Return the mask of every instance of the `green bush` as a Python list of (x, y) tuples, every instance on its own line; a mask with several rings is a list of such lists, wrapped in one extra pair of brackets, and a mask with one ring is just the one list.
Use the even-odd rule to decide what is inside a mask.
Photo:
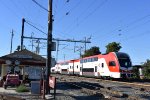
[(138, 68), (140, 67), (136, 66), (133, 66), (133, 77), (132, 78), (137, 79), (141, 78), (139, 76), (139, 69)]
[(29, 88), (28, 90), (27, 87), (24, 85), (20, 85), (16, 90), (16, 92), (29, 92)]
[(147, 60), (143, 65), (144, 71), (143, 69), (144, 78), (146, 79), (150, 79), (150, 60), (148, 58)]

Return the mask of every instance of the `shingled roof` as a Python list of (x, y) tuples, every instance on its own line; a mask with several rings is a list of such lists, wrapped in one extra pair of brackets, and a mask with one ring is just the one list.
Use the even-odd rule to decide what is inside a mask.
[(20, 61), (21, 65), (34, 65), (45, 66), (46, 64), (46, 58), (45, 58), (30, 51), (26, 49), (19, 51), (14, 51), (16, 52), (6, 55), (2, 56), (1, 58), (0, 56), (0, 61), (1, 65), (3, 62), (4, 64), (6, 60), (15, 61), (17, 60)]

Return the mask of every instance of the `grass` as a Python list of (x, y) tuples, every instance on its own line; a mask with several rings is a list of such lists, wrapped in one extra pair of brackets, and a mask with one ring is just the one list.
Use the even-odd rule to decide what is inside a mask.
[(29, 92), (29, 90), (25, 85), (21, 84), (18, 88), (17, 86), (16, 92)]

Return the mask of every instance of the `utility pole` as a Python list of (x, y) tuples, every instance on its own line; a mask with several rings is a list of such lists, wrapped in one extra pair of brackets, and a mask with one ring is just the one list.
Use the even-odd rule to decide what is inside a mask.
[(51, 58), (52, 44), (52, 20), (53, 22), (52, 17), (52, 0), (49, 0), (49, 4), (48, 9), (49, 13), (48, 11), (48, 30), (47, 45), (47, 70), (46, 85), (46, 94), (49, 94), (50, 92), (49, 81), (49, 77), (51, 73), (51, 69), (50, 71), (51, 65), (51, 60), (52, 56)]
[(37, 39), (35, 43), (37, 44), (36, 49), (35, 53), (36, 51), (36, 54), (38, 54), (40, 53), (40, 43), (41, 43), (39, 39)]
[(22, 29), (21, 42), (21, 50), (23, 50), (24, 46), (23, 48), (23, 44), (24, 32), (24, 25), (25, 19), (23, 17), (22, 22)]
[(12, 49), (13, 39), (14, 34), (12, 29), (12, 31), (11, 34), (12, 32), (11, 37), (11, 44), (10, 53), (12, 53)]
[[(33, 38), (31, 41), (32, 51), (33, 53), (33, 45), (34, 47), (33, 42)], [(31, 39), (33, 37), (34, 33), (32, 31), (31, 35)]]
[(82, 74), (83, 76), (83, 60), (82, 51), (83, 47), (81, 47), (83, 46), (79, 47), (78, 51), (80, 52), (81, 64), (82, 64), (81, 68)]

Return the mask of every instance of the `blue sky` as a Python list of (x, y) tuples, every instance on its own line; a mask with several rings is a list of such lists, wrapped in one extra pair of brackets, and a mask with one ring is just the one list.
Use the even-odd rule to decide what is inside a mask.
[[(150, 47), (149, 43), (150, 31), (149, 27), (150, 25), (150, 6), (149, 8), (150, 0), (53, 0), (53, 13), (54, 17), (53, 28), (53, 38), (83, 40), (87, 38), (91, 37), (91, 43), (87, 45), (87, 49), (93, 46), (98, 46), (101, 52), (105, 54), (107, 44), (113, 42), (120, 42), (122, 49), (119, 51), (125, 52), (129, 54), (134, 65), (135, 64), (140, 64), (146, 61), (146, 59), (150, 59)], [(2, 56), (10, 53), (10, 46), (11, 30), (14, 29), (13, 48), (13, 52), (20, 43), (22, 19), (23, 17), (29, 22), (46, 33), (47, 33), (47, 28), (48, 12), (44, 10), (37, 5), (31, 0), (0, 0), (0, 10), (1, 14), (0, 19), (0, 56)], [(76, 46), (80, 47), (85, 45), (81, 43), (60, 42), (58, 60), (66, 60), (78, 58), (80, 53), (78, 51), (74, 52), (74, 47)], [(32, 33), (34, 37), (46, 38), (47, 36), (32, 27), (25, 22), (25, 36), (31, 36)], [(41, 42), (40, 46), (42, 47), (40, 51), (40, 55), (46, 55), (46, 50), (44, 42), (47, 41), (39, 41)], [(48, 7), (48, 0), (35, 0), (40, 4), (47, 9)], [(27, 49), (32, 50), (31, 43), (31, 40), (24, 39), (24, 43)], [(53, 57), (56, 57), (56, 52), (52, 52)], [(35, 48), (32, 49), (35, 51)]]

